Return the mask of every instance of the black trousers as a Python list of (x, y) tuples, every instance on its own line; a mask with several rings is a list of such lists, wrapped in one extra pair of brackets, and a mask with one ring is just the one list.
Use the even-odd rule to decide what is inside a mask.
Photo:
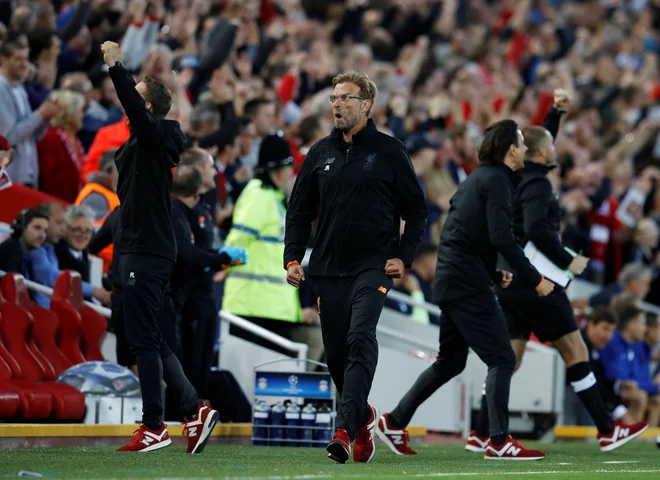
[(111, 295), (111, 322), (113, 325), (116, 337), (116, 346), (117, 364), (130, 368), (136, 364), (136, 359), (129, 346), (125, 330), (123, 307), (123, 301), (121, 291), (114, 291)]
[(123, 310), (126, 334), (129, 346), (136, 358), (143, 402), (143, 423), (147, 425), (158, 425), (162, 422), (163, 410), (161, 391), (161, 383), (163, 379), (178, 399), (184, 413), (194, 412), (199, 400), (196, 391), (186, 377), (178, 360), (169, 347), (161, 332), (164, 291), (167, 285), (174, 265), (172, 261), (156, 256), (140, 254), (122, 254), (119, 258), (119, 267), (122, 284)]
[(203, 395), (207, 391), (206, 384), (208, 375), (212, 366), (218, 362), (214, 360), (214, 350), (216, 339), (218, 316), (218, 310), (210, 292), (191, 293), (183, 307), (181, 317), (181, 332), (183, 344), (183, 361), (184, 371), (197, 391)]
[(468, 349), (472, 348), (488, 367), (488, 374), (486, 382), (486, 393), (490, 418), (489, 428), (491, 437), (508, 434), (508, 404), (511, 379), (515, 365), (515, 356), (510, 342), (505, 318), (496, 296), (491, 294), (480, 294), (449, 303), (441, 304), (439, 356), (434, 364), (422, 373), (391, 414), (397, 425), (402, 427), (408, 424), (419, 406), (444, 384), (464, 370), (467, 361)]
[(376, 328), (387, 294), (394, 282), (381, 270), (367, 270), (353, 277), (319, 277), (315, 279), (319, 296), (318, 302), (324, 347), (326, 352), (328, 368), (340, 396), (337, 415), (336, 428), (345, 428), (351, 439), (355, 438), (360, 428), (369, 421), (370, 413), (367, 402), (378, 360), (378, 347), (376, 335)]

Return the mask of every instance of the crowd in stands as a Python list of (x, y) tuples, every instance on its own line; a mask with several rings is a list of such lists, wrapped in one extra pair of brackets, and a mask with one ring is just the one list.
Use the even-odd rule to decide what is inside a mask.
[[(632, 314), (630, 309), (600, 318), (596, 314), (622, 294), (660, 306), (660, 3), (657, 0), (13, 0), (0, 3), (0, 133), (13, 151), (13, 162), (5, 169), (13, 181), (40, 190), (59, 199), (39, 207), (29, 218), (17, 219), (20, 233), (0, 245), (0, 268), (21, 271), (27, 278), (51, 286), (61, 269), (79, 270), (85, 280), (88, 246), (118, 203), (113, 155), (131, 133), (107, 72), (99, 46), (107, 39), (121, 43), (124, 64), (137, 78), (151, 77), (167, 84), (175, 99), (168, 118), (179, 121), (191, 147), (204, 149), (212, 157), (215, 184), (201, 191), (216, 227), (215, 249), (226, 243), (253, 249), (250, 263), (234, 271), (285, 277), (280, 255), (273, 261), (280, 269), (260, 263), (259, 251), (277, 255), (276, 249), (253, 247), (267, 196), (248, 206), (254, 180), (271, 186), (285, 211), (287, 194), (310, 146), (331, 132), (333, 117), (329, 96), (335, 74), (348, 70), (366, 71), (379, 89), (371, 114), (379, 128), (403, 141), (425, 192), (430, 212), (425, 239), (414, 264), (394, 289), (431, 303), (433, 274), (440, 231), (456, 187), (478, 166), (477, 153), (483, 131), (492, 121), (512, 117), (520, 126), (541, 125), (559, 93), (570, 99), (555, 144), (558, 167), (550, 174), (564, 212), (562, 239), (572, 249), (592, 258), (582, 278), (603, 287), (597, 295), (573, 301), (577, 314), (587, 313), (586, 334), (616, 395), (632, 405), (629, 414), (639, 416), (634, 403), (646, 395), (644, 411), (656, 416), (659, 377), (650, 376), (649, 358), (656, 359), (657, 317)], [(290, 338), (319, 345), (318, 313), (312, 281), (292, 300), (290, 310), (240, 311), (255, 322)], [(389, 299), (387, 306), (425, 325), (438, 320), (423, 309)], [(284, 171), (266, 177), (259, 173), (260, 162), (282, 152), (294, 160)], [(651, 378), (633, 380), (616, 353), (629, 348)], [(104, 283), (105, 288), (83, 284), (84, 296), (111, 305), (112, 281)], [(111, 276), (112, 245), (105, 247), (99, 254)], [(603, 332), (609, 325), (619, 325), (611, 343)], [(48, 299), (38, 295), (33, 300), (47, 307)], [(215, 274), (216, 281), (225, 282), (226, 273)], [(253, 299), (232, 300), (235, 306)]]

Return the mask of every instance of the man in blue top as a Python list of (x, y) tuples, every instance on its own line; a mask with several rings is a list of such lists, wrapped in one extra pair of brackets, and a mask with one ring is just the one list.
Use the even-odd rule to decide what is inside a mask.
[(643, 340), (634, 345), (636, 367), (635, 372), (635, 378), (640, 389), (648, 394), (648, 402), (647, 413), (649, 425), (653, 427), (658, 426), (660, 419), (660, 379), (651, 377), (651, 362), (658, 359), (657, 353), (654, 359), (653, 349), (660, 339), (660, 325), (657, 314), (652, 312), (645, 312), (646, 330)]
[(614, 390), (622, 399), (628, 408), (631, 416), (637, 421), (643, 421), (648, 404), (648, 394), (638, 382), (636, 372), (638, 365), (636, 358), (636, 343), (644, 339), (646, 328), (645, 313), (639, 308), (633, 304), (623, 306), (618, 313), (619, 319), (619, 327), (609, 344), (601, 350), (600, 357), (605, 376), (614, 382)]
[(46, 232), (49, 217), (33, 209), (26, 209), (20, 213), (11, 225), (12, 231), (11, 237), (0, 243), (0, 270), (8, 272), (14, 272), (22, 274), (24, 278), (30, 280), (34, 277), (31, 258), (30, 251), (40, 248), (46, 240)]
[[(64, 236), (66, 227), (64, 216), (64, 208), (60, 203), (53, 201), (47, 201), (38, 205), (36, 210), (49, 218), (46, 241), (42, 247), (30, 251), (34, 276), (33, 281), (49, 287), (53, 288), (61, 271), (54, 247)], [(103, 287), (95, 287), (87, 282), (82, 282), (82, 293), (85, 298), (95, 298), (105, 305), (110, 304), (110, 294)], [(35, 303), (44, 308), (50, 308), (50, 296), (40, 293), (35, 293)]]

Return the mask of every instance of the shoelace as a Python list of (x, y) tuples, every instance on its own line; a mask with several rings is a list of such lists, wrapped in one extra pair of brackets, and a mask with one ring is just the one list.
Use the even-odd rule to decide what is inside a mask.
[(403, 445), (401, 448), (401, 450), (405, 453), (411, 452), (413, 450), (408, 446), (409, 440), (409, 434), (407, 430), (404, 432), (403, 439)]
[(132, 441), (137, 442), (139, 442), (145, 438), (145, 434), (143, 429), (143, 425), (139, 425), (141, 426), (133, 432), (133, 436)]

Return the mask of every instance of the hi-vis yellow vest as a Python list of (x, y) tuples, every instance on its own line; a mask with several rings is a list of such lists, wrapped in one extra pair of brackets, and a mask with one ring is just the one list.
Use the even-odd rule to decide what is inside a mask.
[(245, 248), (248, 252), (248, 264), (231, 268), (225, 284), (222, 308), (238, 316), (247, 316), (299, 323), (303, 318), (297, 290), (286, 283), (286, 272), (282, 267), (284, 248), (284, 228), (285, 222), (284, 193), (271, 188), (262, 188), (262, 181), (254, 178), (247, 185), (236, 202), (233, 213), (232, 228), (225, 242), (226, 246), (236, 246)]

